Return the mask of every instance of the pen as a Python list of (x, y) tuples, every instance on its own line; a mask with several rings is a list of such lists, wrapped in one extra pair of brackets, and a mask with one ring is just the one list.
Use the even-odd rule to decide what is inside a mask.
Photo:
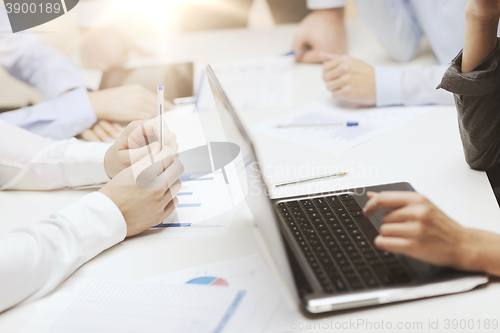
[(159, 122), (159, 126), (158, 130), (159, 138), (158, 137), (160, 151), (162, 150), (163, 146), (163, 135), (164, 125), (163, 120), (164, 100), (164, 94), (163, 85), (158, 85), (157, 90), (158, 110)]
[(293, 50), (283, 55), (286, 56), (295, 56), (300, 55), (312, 49), (308, 46), (300, 50)]
[(354, 127), (359, 125), (359, 123), (357, 122), (348, 122), (344, 123), (341, 122), (337, 123), (317, 123), (303, 124), (299, 124), (279, 125), (275, 126), (275, 128), (287, 128), (306, 127), (324, 127), (337, 126), (341, 126)]
[(327, 175), (309, 178), (300, 179), (295, 181), (277, 184), (276, 183), (275, 187), (280, 187), (290, 185), (307, 182), (314, 181), (322, 179), (331, 178), (340, 178), (348, 175), (348, 172), (339, 172), (341, 173), (336, 173)]

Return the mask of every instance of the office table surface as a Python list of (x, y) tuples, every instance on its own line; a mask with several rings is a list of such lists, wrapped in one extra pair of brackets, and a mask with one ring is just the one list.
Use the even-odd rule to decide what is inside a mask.
[[(471, 170), (465, 162), (459, 135), (455, 106), (441, 107), (403, 126), (356, 147), (337, 157), (319, 150), (293, 145), (284, 141), (260, 135), (254, 136), (269, 184), (290, 180), (293, 176), (282, 172), (288, 165), (300, 169), (302, 175), (315, 175), (322, 168), (341, 168), (352, 171), (349, 177), (292, 187), (273, 192), (274, 196), (332, 189), (349, 188), (401, 181), (409, 182), (451, 217), (466, 226), (500, 232), (500, 211), (485, 173)], [(91, 278), (124, 281), (135, 281), (187, 268), (259, 253), (279, 281), (279, 276), (247, 208), (243, 205), (237, 212), (226, 237), (159, 239), (131, 238), (102, 253), (75, 272), (71, 278)], [(499, 319), (496, 306), (500, 297), (500, 284), (493, 282), (472, 292), (340, 313), (314, 320), (304, 318), (291, 303), (285, 290), (283, 301), (267, 324), (266, 332), (294, 330), (305, 327), (306, 322), (321, 325), (324, 319), (342, 323), (359, 320), (411, 323), (423, 322), (423, 331), (428, 330), (429, 320), (440, 320), (440, 325), (447, 319)], [(157, 60), (132, 60), (131, 65), (149, 64), (157, 62), (194, 61), (198, 64), (246, 58), (275, 56), (285, 53), (290, 46), (296, 26), (284, 26), (265, 30), (250, 30), (242, 29), (193, 33), (169, 39), (163, 45), (172, 52), (161, 51)], [(63, 190), (46, 192), (0, 191), (0, 233), (6, 232), (20, 225), (40, 220), (89, 192)], [(348, 21), (349, 53), (374, 65), (400, 66), (391, 62), (371, 32), (360, 21)], [(294, 69), (294, 105), (297, 106), (328, 95), (321, 78), (321, 67), (316, 65), (297, 65)], [(13, 308), (0, 315), (0, 332), (19, 332), (36, 311), (35, 302)], [(264, 119), (288, 111), (283, 109), (270, 111), (247, 111), (243, 116), (248, 126)], [(427, 65), (436, 64), (436, 59), (425, 48), (412, 63)]]

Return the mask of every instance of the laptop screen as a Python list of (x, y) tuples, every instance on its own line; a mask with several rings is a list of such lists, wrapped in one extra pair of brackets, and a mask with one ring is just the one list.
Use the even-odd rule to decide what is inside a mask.
[(207, 74), (208, 78), (224, 133), (227, 141), (238, 145), (245, 164), (236, 168), (242, 168), (239, 173), (241, 182), (246, 182), (248, 191), (246, 197), (246, 201), (254, 217), (254, 219), (271, 254), (280, 272), (281, 276), (295, 299), (298, 300), (298, 296), (296, 290), (292, 274), (279, 228), (277, 215), (274, 209), (265, 184), (254, 146), (250, 137), (239, 117), (225, 93), (212, 68), (207, 64)]

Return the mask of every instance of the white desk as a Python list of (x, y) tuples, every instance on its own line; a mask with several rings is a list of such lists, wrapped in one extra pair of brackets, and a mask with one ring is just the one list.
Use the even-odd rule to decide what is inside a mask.
[[(452, 217), (465, 225), (500, 232), (500, 212), (485, 174), (470, 170), (464, 160), (454, 107), (442, 107), (437, 110), (400, 128), (352, 149), (340, 156), (331, 156), (319, 150), (293, 146), (280, 140), (260, 136), (255, 138), (266, 168), (274, 170), (290, 165), (302, 168), (312, 175), (320, 165), (372, 169), (372, 175), (368, 177), (354, 176), (322, 183), (320, 190), (331, 188), (361, 186), (408, 180), (419, 191), (427, 196)], [(182, 269), (259, 253), (273, 271), (274, 267), (265, 249), (260, 244), (258, 235), (250, 214), (246, 209), (238, 211), (227, 236), (222, 238), (172, 239), (150, 239), (132, 238), (106, 251), (79, 269), (71, 278), (90, 278), (134, 281)], [(486, 287), (469, 293), (403, 303), (333, 315), (326, 319), (341, 323), (360, 319), (374, 322), (421, 322), (425, 332), (429, 321), (439, 319), (441, 329), (445, 319), (499, 319), (496, 308), (500, 294), (500, 284), (492, 283)], [(279, 55), (288, 50), (295, 27), (286, 26), (267, 30), (237, 30), (197, 33), (167, 41), (164, 48), (177, 51), (168, 54), (164, 61), (180, 61), (193, 60), (199, 62), (232, 60), (242, 58)], [(0, 232), (5, 232), (17, 226), (39, 220), (87, 193), (72, 191), (55, 191), (51, 192), (0, 192)], [(294, 75), (294, 104), (299, 105), (327, 95), (321, 76), (320, 66), (297, 65)], [(373, 36), (359, 21), (349, 22), (350, 53), (373, 64), (385, 64), (390, 62)], [(14, 308), (0, 315), (0, 333), (19, 332), (35, 311), (34, 303)], [(289, 304), (283, 303), (268, 323), (267, 332), (292, 330), (301, 321), (305, 326), (306, 320)], [(247, 112), (244, 120), (250, 125), (284, 110), (273, 112)], [(413, 63), (432, 64), (436, 61), (432, 55), (424, 53)], [(267, 179), (272, 183), (287, 180), (287, 176), (270, 173)], [(325, 331), (320, 325), (329, 325), (320, 320), (315, 320), (316, 328)], [(311, 184), (291, 191), (302, 190)], [(365, 50), (370, 50), (370, 60)]]

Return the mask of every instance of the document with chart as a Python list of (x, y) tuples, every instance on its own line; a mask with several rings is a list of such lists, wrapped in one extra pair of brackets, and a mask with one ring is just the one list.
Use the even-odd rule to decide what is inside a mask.
[(326, 151), (335, 155), (341, 154), (349, 149), (389, 131), (431, 111), (437, 108), (433, 106), (405, 107), (355, 108), (342, 107), (336, 104), (332, 98), (324, 98), (300, 107), (295, 110), (282, 115), (270, 118), (253, 126), (252, 131), (296, 144)]
[[(221, 83), (230, 98), (236, 109), (240, 111), (262, 109), (273, 109), (287, 107), (291, 107), (293, 102), (292, 96), (293, 72), (294, 59), (290, 57), (282, 57), (280, 58), (271, 58), (244, 60), (235, 62), (219, 63), (211, 64)], [(197, 96), (197, 109), (201, 112), (212, 111), (216, 110), (211, 90), (204, 69), (198, 71)]]
[[(163, 238), (186, 237), (204, 237), (225, 236), (228, 231), (237, 207), (244, 202), (246, 193), (244, 175), (244, 161), (238, 146), (226, 141), (219, 123), (217, 113), (208, 113), (201, 117), (191, 106), (178, 109), (165, 114), (166, 122), (169, 129), (176, 134), (179, 147), (178, 157), (184, 168), (184, 172), (180, 178), (182, 187), (177, 196), (178, 204), (175, 210), (167, 219), (157, 226), (146, 231), (137, 237)], [(204, 132), (204, 127), (208, 127), (218, 133), (219, 136), (209, 136), (213, 140), (208, 141), (206, 136), (212, 134)]]
[(175, 332), (209, 333), (241, 331), (245, 327), (242, 325), (246, 310), (241, 306), (247, 291), (234, 288), (211, 288), (198, 284), (173, 285), (153, 283), (120, 282), (83, 279), (70, 279), (51, 296), (38, 303), (36, 316), (23, 328), (23, 333), (36, 333), (117, 332), (142, 333)]
[(177, 197), (179, 201), (177, 208), (167, 219), (157, 226), (145, 232), (141, 237), (165, 238), (176, 237), (196, 237), (225, 236), (228, 231), (235, 212), (236, 206), (232, 199), (230, 186), (225, 183), (224, 178), (220, 170), (203, 177), (191, 179), (188, 176), (182, 177), (182, 188)]
[(244, 328), (239, 332), (246, 333), (260, 332), (280, 302), (286, 302), (275, 279), (259, 255), (255, 254), (250, 256), (227, 261), (213, 263), (211, 264), (192, 268), (148, 279), (144, 281), (148, 283), (183, 284), (198, 284), (214, 288), (233, 288), (246, 291), (245, 297), (240, 306), (241, 310), (245, 312), (245, 318), (242, 323)]

